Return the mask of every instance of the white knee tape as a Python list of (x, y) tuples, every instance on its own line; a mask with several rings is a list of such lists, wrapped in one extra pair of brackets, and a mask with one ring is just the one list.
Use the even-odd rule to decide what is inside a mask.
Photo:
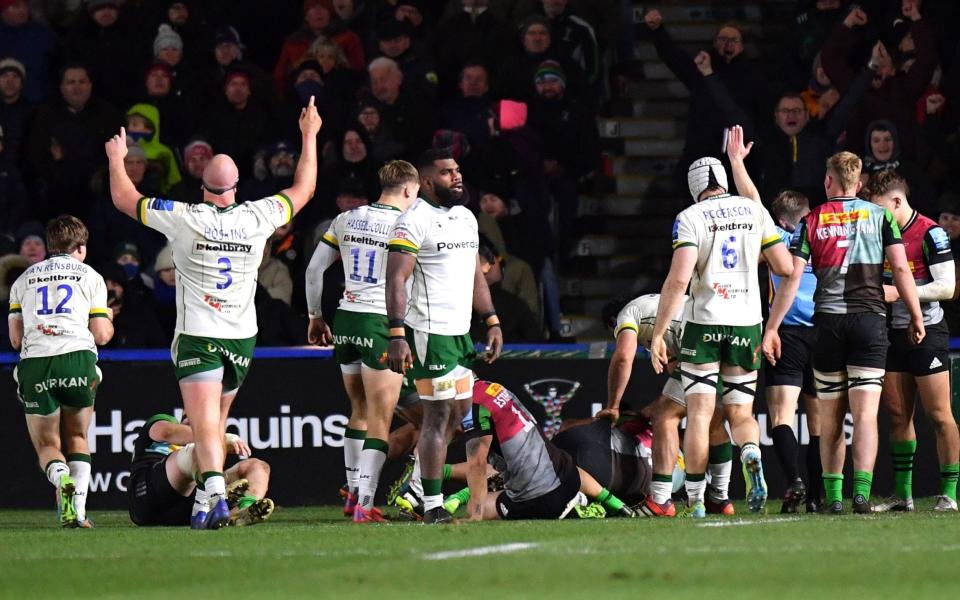
[(847, 366), (848, 390), (859, 390), (881, 392), (885, 374), (885, 370), (881, 369)]
[(720, 375), (718, 371), (699, 371), (688, 369), (687, 365), (682, 365), (680, 370), (685, 397), (694, 394), (716, 394), (717, 384)]
[(177, 466), (181, 473), (190, 478), (193, 478), (196, 470), (196, 467), (193, 454), (194, 450), (194, 443), (189, 443), (177, 451), (174, 458)]
[(814, 374), (818, 399), (825, 400), (837, 400), (843, 398), (847, 391), (847, 373), (842, 371), (836, 372), (825, 372), (814, 370)]
[(723, 389), (722, 400), (722, 405), (741, 405), (752, 404), (755, 398), (757, 382), (757, 372), (752, 372), (744, 375), (725, 375), (721, 376)]

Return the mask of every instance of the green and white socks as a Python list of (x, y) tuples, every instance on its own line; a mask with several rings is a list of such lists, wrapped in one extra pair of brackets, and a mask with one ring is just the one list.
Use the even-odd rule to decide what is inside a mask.
[(346, 478), (346, 484), (349, 492), (353, 494), (358, 494), (361, 457), (366, 436), (366, 430), (360, 430), (347, 427), (345, 432), (344, 447), (344, 462)]
[(86, 503), (91, 476), (91, 457), (89, 454), (77, 453), (71, 453), (66, 456), (70, 475), (73, 479), (75, 484), (74, 500), (74, 504), (78, 519), (81, 523), (86, 520)]
[(45, 473), (48, 480), (55, 488), (59, 489), (61, 482), (63, 476), (70, 476), (70, 470), (67, 464), (60, 460), (55, 459), (48, 463), (45, 469)]
[(358, 505), (365, 510), (371, 510), (374, 506), (374, 498), (378, 485), (381, 471), (387, 457), (388, 449), (388, 443), (384, 440), (373, 438), (366, 438), (363, 444), (359, 464), (358, 493)]
[(226, 495), (226, 486), (223, 472), (205, 472), (201, 474), (201, 479), (203, 483), (203, 488), (206, 493), (208, 506), (212, 508), (221, 500), (225, 499)]

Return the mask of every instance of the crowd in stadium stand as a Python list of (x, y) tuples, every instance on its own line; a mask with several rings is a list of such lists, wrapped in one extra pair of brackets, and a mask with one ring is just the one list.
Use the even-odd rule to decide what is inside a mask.
[[(688, 125), (679, 170), (703, 155), (719, 156), (724, 127), (740, 123), (756, 146), (748, 166), (766, 202), (785, 187), (805, 192), (814, 205), (823, 199), (824, 159), (840, 148), (862, 155), (865, 175), (893, 167), (910, 182), (913, 206), (941, 223), (960, 252), (960, 128), (960, 46), (955, 31), (955, 1), (877, 0), (852, 4), (838, 0), (797, 1), (795, 22), (780, 24), (789, 33), (760, 58), (749, 52), (750, 32), (733, 22), (718, 29), (713, 45), (697, 55), (671, 37), (671, 26), (646, 3), (647, 18), (634, 27), (630, 0), (232, 0), (0, 0), (0, 300), (24, 268), (46, 257), (43, 223), (62, 212), (82, 218), (91, 230), (88, 259), (108, 281), (117, 334), (109, 347), (165, 347), (172, 337), (175, 311), (172, 261), (163, 236), (121, 215), (111, 203), (103, 143), (124, 125), (131, 147), (125, 162), (129, 176), (143, 193), (189, 203), (201, 202), (200, 174), (215, 153), (232, 155), (240, 169), (238, 201), (258, 199), (290, 186), (298, 152), (297, 114), (312, 95), (322, 116), (322, 166), (315, 198), (293, 223), (275, 232), (260, 270), (257, 297), (261, 346), (306, 343), (304, 271), (312, 251), (333, 215), (378, 198), (377, 168), (391, 158), (414, 160), (427, 147), (449, 147), (462, 169), (470, 208), (478, 214), (491, 286), (509, 342), (558, 339), (560, 323), (557, 277), (565, 250), (580, 233), (577, 202), (602, 170), (597, 115), (629, 116), (625, 80), (639, 75), (633, 56), (634, 38), (652, 43), (663, 62), (690, 91)], [(342, 286), (328, 281), (324, 314), (333, 314)], [(960, 307), (946, 303), (950, 329), (960, 332)]]

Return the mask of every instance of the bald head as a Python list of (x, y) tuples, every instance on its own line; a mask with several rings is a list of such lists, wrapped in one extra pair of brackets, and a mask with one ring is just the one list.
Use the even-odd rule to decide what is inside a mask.
[(224, 154), (217, 154), (210, 161), (204, 170), (202, 176), (205, 200), (209, 196), (226, 200), (232, 201), (235, 189), (239, 179), (238, 169), (234, 161), (228, 156)]

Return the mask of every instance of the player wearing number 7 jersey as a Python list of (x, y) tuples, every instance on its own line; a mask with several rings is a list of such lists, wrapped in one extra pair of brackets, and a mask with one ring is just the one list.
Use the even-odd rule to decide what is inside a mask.
[[(334, 219), (313, 256), (306, 272), (307, 301), (310, 314), (308, 337), (311, 343), (329, 344), (332, 338), (352, 411), (345, 442), (344, 455), (348, 481), (346, 514), (351, 514), (355, 522), (382, 521), (380, 513), (373, 505), (382, 467), (387, 457), (389, 432), (394, 410), (399, 398), (403, 376), (390, 370), (385, 360), (389, 341), (385, 294), (388, 243), (397, 219), (416, 200), (420, 185), (418, 172), (412, 164), (398, 160), (389, 162), (380, 169), (379, 178), (383, 193), (378, 202), (342, 213)], [(324, 273), (338, 257), (342, 258), (345, 274), (345, 290), (335, 317), (332, 337), (320, 311)], [(362, 429), (362, 416), (366, 418), (366, 434)]]
[(127, 151), (124, 129), (105, 144), (110, 173), (110, 186), (114, 204), (121, 212), (166, 235), (170, 241), (176, 273), (177, 320), (172, 349), (175, 371), (196, 444), (195, 456), (211, 508), (202, 526), (215, 529), (225, 526), (230, 516), (225, 496), (223, 435), (229, 408), (251, 364), (257, 329), (254, 299), (257, 272), (267, 238), (280, 226), (287, 223), (311, 198), (316, 187), (317, 165), (316, 137), (322, 123), (312, 97), (300, 116), (302, 150), (292, 186), (270, 197), (237, 206), (235, 199), (239, 171), (230, 156), (216, 155), (202, 175), (203, 204), (194, 205), (141, 196), (127, 175), (122, 163)]
[(20, 351), (21, 360), (14, 371), (30, 437), (48, 479), (57, 489), (59, 519), (63, 527), (91, 527), (85, 512), (86, 494), (90, 479), (90, 452), (86, 441), (96, 391), (102, 377), (97, 366), (97, 345), (106, 344), (113, 335), (112, 312), (107, 306), (106, 287), (103, 278), (91, 268), (83, 264), (88, 236), (87, 228), (75, 217), (64, 215), (52, 220), (47, 227), (47, 244), (51, 254), (49, 258), (30, 267), (16, 280), (10, 291), (9, 333), (12, 347)]
[(762, 472), (758, 424), (752, 414), (760, 357), (762, 314), (757, 272), (761, 252), (774, 273), (780, 276), (791, 275), (793, 264), (768, 212), (752, 199), (727, 194), (727, 177), (719, 160), (707, 156), (693, 163), (688, 170), (688, 182), (695, 204), (678, 215), (673, 228), (673, 256), (670, 271), (663, 287), (651, 343), (651, 353), (654, 370), (661, 373), (669, 361), (664, 335), (681, 305), (684, 292), (690, 282), (690, 294), (684, 316), (686, 322), (680, 348), (680, 372), (686, 400), (688, 421), (683, 447), (687, 470), (686, 488), (693, 517), (705, 517), (704, 496), (710, 422), (715, 409), (718, 378), (722, 379), (722, 402), (735, 442), (741, 446), (741, 460), (748, 483), (747, 504), (754, 513), (763, 509), (766, 499), (766, 486)]

